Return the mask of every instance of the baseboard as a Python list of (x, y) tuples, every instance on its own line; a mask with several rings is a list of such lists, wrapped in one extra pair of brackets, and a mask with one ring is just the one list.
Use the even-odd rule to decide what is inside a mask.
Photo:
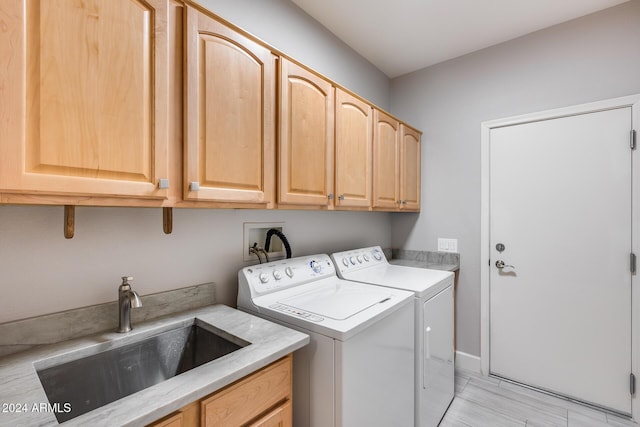
[(455, 368), (458, 369), (462, 369), (478, 373), (481, 373), (481, 361), (480, 357), (459, 351), (456, 351)]

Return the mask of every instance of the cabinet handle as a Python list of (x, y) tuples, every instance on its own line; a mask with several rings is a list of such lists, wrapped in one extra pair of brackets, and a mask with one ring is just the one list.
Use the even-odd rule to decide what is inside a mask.
[(334, 194), (332, 193), (330, 194), (328, 194), (328, 198), (329, 200), (333, 200), (334, 198)]
[(401, 203), (402, 205), (406, 205), (407, 203), (407, 201), (406, 200), (402, 200)]
[(194, 181), (190, 183), (189, 190), (192, 191), (198, 191), (200, 190), (200, 186), (199, 182), (195, 181)]
[(341, 195), (337, 198), (341, 201), (343, 201), (345, 198), (345, 196), (343, 195)]
[(158, 182), (158, 188), (161, 189), (168, 189), (169, 187), (169, 179), (164, 178), (160, 178)]

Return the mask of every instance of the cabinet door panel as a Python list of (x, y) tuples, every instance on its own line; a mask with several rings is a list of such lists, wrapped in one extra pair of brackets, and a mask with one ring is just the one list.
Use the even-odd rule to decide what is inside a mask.
[(292, 427), (292, 404), (290, 400), (286, 401), (286, 402), (255, 422), (248, 425), (248, 427)]
[(382, 209), (395, 210), (398, 208), (400, 180), (399, 171), (399, 155), (400, 133), (399, 122), (390, 116), (378, 110), (374, 110), (374, 132), (373, 155), (373, 207)]
[(202, 424), (207, 427), (211, 426), (222, 427), (228, 426), (233, 427), (243, 425), (258, 417), (270, 408), (289, 399), (291, 395), (292, 367), (292, 356), (287, 357), (219, 392), (201, 402), (202, 414)]
[[(187, 22), (187, 77), (185, 167), (185, 199), (257, 203), (267, 203), (272, 200), (274, 173), (274, 148), (275, 58), (269, 50), (263, 47), (194, 9), (189, 8)], [(199, 182), (200, 191), (191, 191), (188, 185), (192, 182)]]
[(372, 149), (372, 109), (370, 105), (337, 88), (336, 93), (336, 153), (335, 157), (336, 173), (335, 179), (336, 193), (336, 206), (343, 207), (371, 207)]
[(421, 159), (420, 140), (420, 133), (403, 125), (401, 125), (401, 190), (400, 199), (402, 200), (401, 209), (406, 210), (420, 210), (420, 172)]
[(4, 160), (0, 189), (9, 191), (124, 196), (166, 197), (166, 190), (157, 189), (157, 178), (167, 178), (168, 109), (167, 100), (168, 48), (166, 34), (168, 1), (152, 0), (143, 3), (136, 0), (98, 1), (49, 0), (43, 1), (8, 0), (2, 2), (0, 14), (10, 17), (9, 34), (0, 38), (0, 87), (11, 88), (3, 97), (4, 107), (0, 107), (0, 121), (4, 122), (0, 154)]
[(334, 89), (331, 83), (283, 58), (281, 66), (281, 76), (279, 176), (279, 191), (278, 202), (286, 204), (317, 205), (325, 206), (329, 204), (328, 196), (333, 189)]

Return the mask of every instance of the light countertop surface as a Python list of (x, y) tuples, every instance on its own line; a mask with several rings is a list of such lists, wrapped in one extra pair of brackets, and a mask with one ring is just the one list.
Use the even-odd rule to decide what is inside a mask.
[(425, 260), (405, 259), (393, 259), (388, 261), (389, 263), (395, 265), (413, 267), (431, 269), (449, 271), (455, 271), (459, 269), (458, 265), (453, 263), (449, 264), (444, 264), (436, 262), (430, 262)]
[(214, 305), (180, 313), (134, 325), (134, 329), (128, 333), (106, 332), (46, 346), (0, 358), (0, 426), (49, 426), (58, 425), (55, 415), (47, 409), (48, 401), (35, 369), (55, 365), (140, 340), (174, 328), (191, 325), (195, 318), (252, 344), (230, 354), (65, 422), (64, 426), (141, 426), (159, 419), (257, 370), (306, 345), (310, 341), (307, 335), (223, 305)]

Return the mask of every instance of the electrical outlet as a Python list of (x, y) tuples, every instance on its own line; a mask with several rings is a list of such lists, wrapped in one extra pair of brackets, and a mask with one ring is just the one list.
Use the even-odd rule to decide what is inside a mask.
[(456, 239), (442, 238), (438, 238), (438, 251), (443, 252), (458, 252), (458, 240)]
[[(282, 222), (269, 223), (263, 222), (249, 222), (244, 223), (243, 242), (243, 260), (258, 262), (258, 257), (250, 252), (249, 248), (253, 247), (254, 243), (257, 243), (257, 247), (264, 249), (267, 232), (273, 228), (285, 234), (284, 227), (286, 223)], [(273, 235), (270, 241), (270, 246), (268, 254), (270, 261), (283, 258), (285, 257), (285, 248), (281, 241), (277, 236)]]

